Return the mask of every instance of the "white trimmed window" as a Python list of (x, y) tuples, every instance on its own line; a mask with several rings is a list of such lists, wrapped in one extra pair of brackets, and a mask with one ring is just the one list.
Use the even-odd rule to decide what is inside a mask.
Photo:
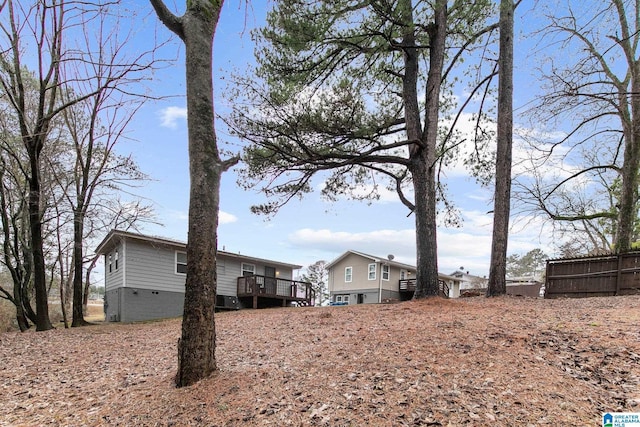
[(180, 252), (176, 251), (175, 253), (176, 267), (176, 273), (179, 274), (186, 274), (187, 272), (187, 256), (185, 252)]
[(352, 267), (346, 267), (345, 270), (345, 276), (344, 281), (347, 282), (352, 282)]
[(250, 276), (255, 275), (255, 265), (246, 263), (242, 263), (241, 266), (241, 270), (242, 276)]
[(348, 303), (349, 301), (349, 295), (336, 295), (335, 298), (335, 302), (344, 302)]
[(368, 280), (376, 280), (376, 270), (377, 272), (376, 264), (374, 263), (372, 263), (368, 265)]
[(108, 256), (108, 271), (111, 272), (112, 272), (112, 265), (113, 255), (111, 252)]
[(388, 265), (382, 265), (382, 280), (387, 281), (389, 281), (390, 277), (390, 266)]
[(118, 265), (119, 253), (118, 249), (116, 249), (115, 252), (114, 260), (115, 270), (119, 269), (118, 268)]

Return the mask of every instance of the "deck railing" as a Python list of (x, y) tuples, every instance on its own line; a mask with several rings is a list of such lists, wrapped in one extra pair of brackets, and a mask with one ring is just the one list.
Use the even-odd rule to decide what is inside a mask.
[(285, 299), (291, 301), (305, 302), (308, 305), (314, 305), (315, 293), (310, 283), (286, 279), (256, 275), (248, 276), (238, 277), (237, 282), (237, 291), (238, 297), (258, 296), (260, 297)]
[[(403, 279), (399, 281), (399, 288), (400, 292), (415, 292), (416, 288), (416, 279)], [(449, 297), (449, 287), (447, 283), (443, 280), (439, 280), (439, 290), (441, 295), (447, 298)]]

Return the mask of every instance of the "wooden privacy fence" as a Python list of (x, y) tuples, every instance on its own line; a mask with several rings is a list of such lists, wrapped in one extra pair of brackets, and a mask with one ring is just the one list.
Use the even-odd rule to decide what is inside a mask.
[(583, 297), (624, 295), (640, 293), (640, 252), (633, 252), (623, 254), (598, 256), (570, 259), (562, 259), (548, 260), (546, 265), (545, 298), (572, 297)]

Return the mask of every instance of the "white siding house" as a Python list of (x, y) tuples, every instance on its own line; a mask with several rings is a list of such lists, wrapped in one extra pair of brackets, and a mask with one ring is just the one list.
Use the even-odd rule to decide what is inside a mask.
[[(178, 241), (117, 230), (112, 230), (98, 246), (96, 252), (104, 256), (105, 266), (105, 310), (106, 320), (127, 322), (181, 316), (183, 311), (184, 289), (186, 274), (186, 244)], [(293, 281), (293, 271), (302, 267), (297, 265), (226, 252), (218, 250), (217, 263), (217, 306), (252, 307), (312, 303), (306, 299), (310, 296), (310, 284)], [(242, 295), (237, 293), (241, 282), (244, 286)]]

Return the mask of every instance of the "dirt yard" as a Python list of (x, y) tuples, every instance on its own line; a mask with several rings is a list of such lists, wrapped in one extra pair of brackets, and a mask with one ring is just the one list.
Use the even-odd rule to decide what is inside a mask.
[(477, 298), (341, 307), (268, 309), (221, 313), (217, 316), (219, 374), (184, 390), (173, 387), (180, 322), (176, 320), (138, 324), (108, 324), (78, 329), (0, 334), (0, 426), (92, 426), (99, 425), (136, 426), (600, 426), (602, 411), (640, 412), (640, 296), (570, 300), (549, 300), (508, 297), (493, 299)]

